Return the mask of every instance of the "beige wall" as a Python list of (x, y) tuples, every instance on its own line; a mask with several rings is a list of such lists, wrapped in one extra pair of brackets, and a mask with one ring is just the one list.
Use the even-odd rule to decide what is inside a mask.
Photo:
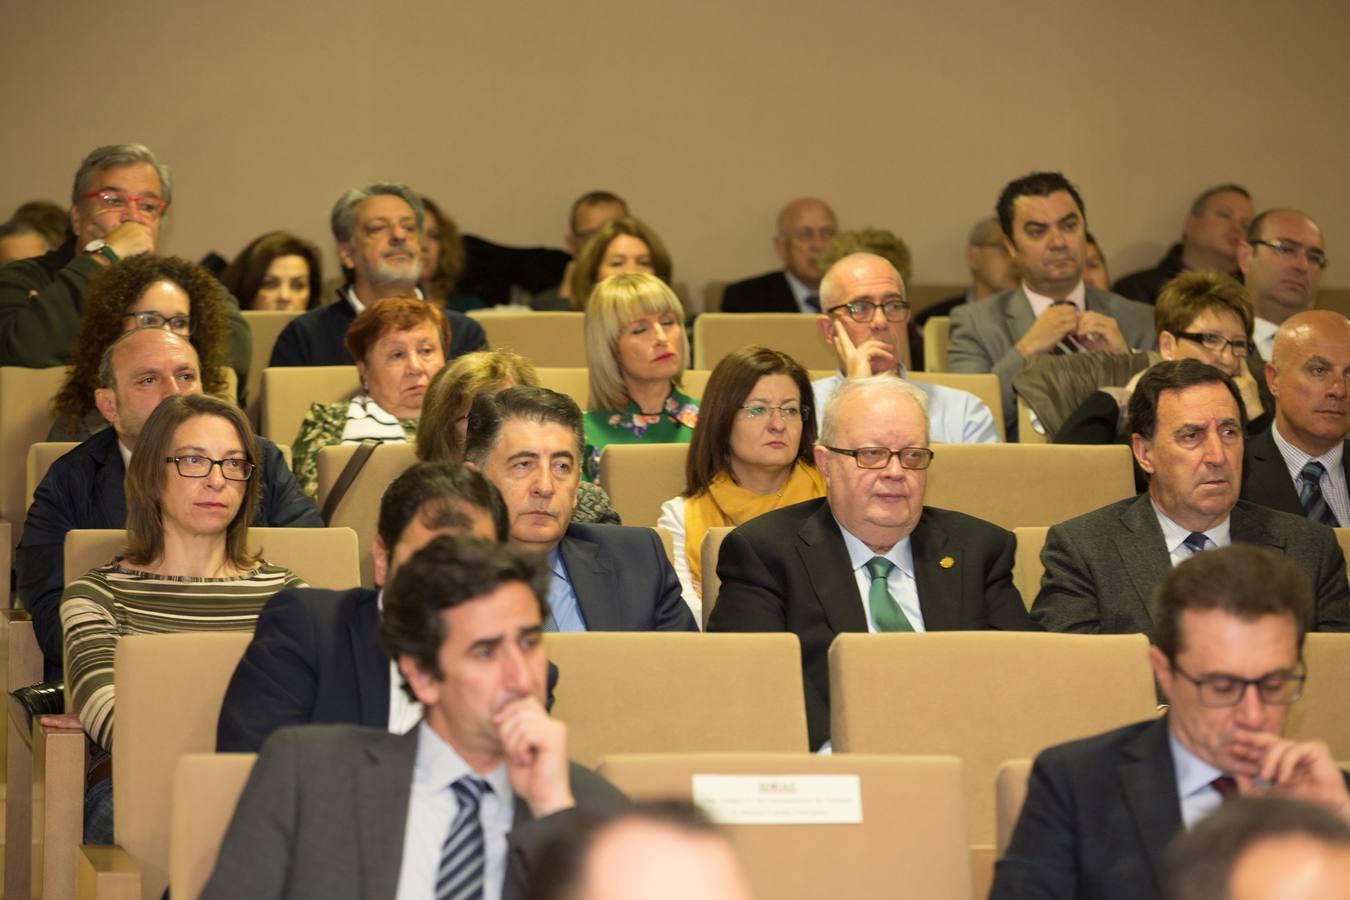
[(64, 201), (79, 157), (98, 143), (144, 141), (175, 169), (177, 197), (164, 249), (195, 257), (211, 247), (228, 256), (264, 229), (287, 227), (319, 242), (333, 262), (325, 212), (345, 186), (378, 176), (405, 180), (439, 200), (466, 229), (504, 242), (557, 244), (571, 197), (598, 185), (619, 191), (668, 240), (678, 279), (694, 285), (759, 272), (775, 264), (769, 242), (776, 208), (790, 196), (811, 192), (832, 200), (845, 226), (889, 226), (912, 244), (918, 283), (961, 281), (963, 236), (1008, 179), (1036, 167), (1060, 168), (1079, 184), (1115, 275), (1152, 262), (1176, 235), (1188, 199), (1207, 184), (1232, 179), (1248, 185), (1260, 205), (1301, 206), (1323, 223), (1333, 261), (1324, 283), (1350, 287), (1350, 3), (1312, 0), (1287, 11), (1264, 0), (1108, 3), (893, 2), (654, 3), (422, 0), (400, 17), (358, 0), (333, 0), (316, 16), (308, 5), (240, 0), (232, 4), (144, 3), (83, 16), (72, 3), (11, 3), (5, 11), (5, 140), (0, 142), (0, 215), (35, 195)]

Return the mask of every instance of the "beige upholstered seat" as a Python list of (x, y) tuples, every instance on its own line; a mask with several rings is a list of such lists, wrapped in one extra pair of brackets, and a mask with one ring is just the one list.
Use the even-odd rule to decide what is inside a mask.
[[(388, 485), (417, 461), (414, 445), (406, 443), (386, 443), (376, 447), (343, 497), (329, 521), (330, 526), (351, 528), (355, 533), (360, 570), (360, 585), (374, 588), (373, 569), (370, 547), (377, 530), (381, 498)], [(318, 481), (318, 502), (321, 510), (339, 476), (359, 446), (355, 444), (341, 444), (320, 448), (317, 459)]]
[(1003, 419), (1003, 414), (998, 376), (991, 373), (951, 373), (936, 371), (910, 371), (907, 376), (911, 381), (941, 385), (972, 393), (986, 405), (994, 419), (1000, 441), (1006, 438), (1006, 428)]
[(484, 328), (489, 345), (494, 348), (510, 350), (523, 356), (538, 366), (561, 367), (583, 367), (587, 365), (582, 313), (565, 311), (487, 311), (475, 310), (469, 314)]
[(26, 476), (25, 480), (26, 492), (25, 508), (31, 506), (34, 493), (49, 469), (52, 463), (79, 445), (77, 442), (52, 442), (40, 441), (31, 445), (28, 449), (26, 464)]
[(806, 754), (732, 754), (664, 753), (608, 756), (599, 772), (634, 799), (693, 798), (693, 778), (698, 775), (740, 775), (784, 782), (796, 776), (852, 776), (858, 779), (862, 818), (861, 824), (727, 824), (726, 828), (747, 869), (756, 896), (776, 900), (912, 897), (927, 900), (969, 900), (972, 896), (960, 761), (950, 756), (895, 757), (860, 754), (821, 756)]
[(1048, 531), (1047, 526), (1025, 526), (1014, 529), (1017, 542), (1013, 575), (1014, 583), (1019, 591), (1029, 611), (1039, 591), (1044, 570), (1040, 556)]
[(1350, 633), (1311, 633), (1306, 636), (1304, 654), (1308, 675), (1302, 698), (1291, 706), (1286, 731), (1286, 735), (1303, 740), (1323, 740), (1330, 746), (1333, 759), (1350, 759), (1350, 702), (1347, 698), (1347, 688), (1350, 684)]
[(1130, 449), (1121, 445), (1091, 446), (1002, 444), (934, 445), (936, 455), (928, 472), (925, 504), (969, 513), (1009, 529), (1022, 526), (1049, 526), (1135, 494)]
[(260, 391), (262, 434), (275, 442), (293, 444), (310, 406), (316, 402), (335, 402), (349, 398), (362, 388), (356, 366), (269, 367), (262, 372)]
[[(6, 745), (5, 839), (5, 874), (4, 897), (29, 896), (33, 823), (32, 818), (33, 775), (32, 732), (28, 722), (13, 702), (7, 708)], [(37, 643), (29, 613), (21, 609), (0, 610), (0, 619), (5, 631), (6, 659), (4, 693), (41, 681), (43, 676), (43, 656)]]
[(709, 528), (704, 537), (701, 550), (702, 568), (701, 598), (702, 602), (702, 627), (706, 632), (708, 621), (720, 590), (720, 579), (717, 573), (717, 563), (720, 553), (720, 548), (727, 535), (732, 531), (732, 527), (719, 526)]
[[(261, 425), (261, 392), (262, 372), (268, 366), (275, 343), (281, 331), (294, 319), (303, 314), (303, 310), (287, 311), (261, 310), (242, 310), (242, 316), (249, 326), (252, 336), (252, 347), (249, 372), (246, 383), (246, 411), (256, 431)], [(294, 435), (281, 438), (288, 442), (293, 439)]]
[(586, 367), (536, 367), (540, 380), (541, 386), (566, 395), (573, 399), (581, 410), (586, 410), (589, 400), (589, 372)]
[(1009, 760), (998, 767), (995, 777), (996, 834), (996, 858), (1000, 858), (1005, 854), (1026, 796), (1027, 786), (1033, 760), (1029, 759)]
[(197, 900), (215, 866), (220, 846), (240, 795), (256, 759), (256, 753), (213, 754), (209, 753), (190, 753), (179, 758), (172, 792), (169, 879), (175, 900)]
[(837, 367), (838, 363), (834, 350), (821, 339), (814, 316), (797, 313), (704, 313), (694, 321), (694, 363), (699, 369), (710, 370), (729, 352), (750, 345), (765, 346), (788, 354), (808, 369)]
[[(26, 455), (31, 444), (44, 440), (52, 424), (51, 401), (64, 382), (66, 371), (64, 367), (34, 369), (4, 366), (0, 368), (0, 519), (10, 527), (9, 540), (3, 543), (0, 564), (6, 572), (12, 564), (12, 553), (19, 541), (27, 506)], [(8, 607), (9, 584), (6, 578), (0, 592)]]
[(943, 316), (935, 316), (926, 320), (923, 330), (925, 369), (930, 372), (945, 372), (950, 331), (950, 318)]
[(662, 503), (683, 492), (685, 485), (685, 466), (688, 444), (670, 443), (640, 443), (636, 444), (611, 444), (605, 447), (600, 458), (598, 483), (609, 495), (613, 508), (620, 514), (623, 524), (633, 526), (653, 526), (657, 523)]
[(552, 714), (568, 724), (570, 757), (592, 767), (609, 754), (649, 752), (792, 752), (808, 748), (798, 640), (792, 634), (714, 634), (659, 632), (548, 633), (546, 651), (561, 673)]

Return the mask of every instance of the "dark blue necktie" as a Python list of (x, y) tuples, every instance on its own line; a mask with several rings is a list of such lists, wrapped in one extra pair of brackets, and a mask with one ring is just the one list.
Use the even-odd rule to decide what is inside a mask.
[(1308, 462), (1301, 470), (1299, 476), (1299, 499), (1307, 517), (1316, 522), (1334, 527), (1340, 525), (1331, 510), (1321, 489), (1320, 481), (1326, 470), (1322, 463), (1314, 460)]
[(482, 900), (485, 866), (485, 850), (484, 837), (478, 814), (481, 796), (491, 789), (486, 781), (472, 776), (464, 776), (451, 785), (458, 804), (456, 815), (442, 849), (435, 894), (436, 900)]

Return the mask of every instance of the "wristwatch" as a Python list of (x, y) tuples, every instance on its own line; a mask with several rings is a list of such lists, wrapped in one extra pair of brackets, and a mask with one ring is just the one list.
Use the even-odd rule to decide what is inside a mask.
[(87, 244), (84, 248), (83, 252), (87, 254), (92, 254), (96, 253), (100, 254), (110, 263), (115, 263), (120, 259), (114, 250), (102, 239), (95, 239)]

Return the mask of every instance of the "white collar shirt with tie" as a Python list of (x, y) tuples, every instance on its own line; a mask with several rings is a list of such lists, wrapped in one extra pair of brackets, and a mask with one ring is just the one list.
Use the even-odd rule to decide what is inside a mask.
[(1344, 453), (1344, 442), (1339, 442), (1327, 453), (1314, 457), (1287, 441), (1280, 432), (1277, 421), (1271, 425), (1272, 438), (1288, 469), (1296, 491), (1299, 491), (1301, 471), (1310, 462), (1315, 461), (1321, 464), (1326, 471), (1320, 478), (1319, 486), (1324, 499), (1341, 527), (1350, 526), (1350, 490), (1348, 490), (1343, 461)]
[(859, 592), (859, 600), (865, 614), (869, 632), (875, 633), (878, 629), (871, 613), (868, 600), (872, 578), (865, 564), (875, 556), (880, 556), (890, 561), (894, 566), (887, 577), (887, 584), (891, 597), (895, 599), (916, 633), (925, 630), (918, 594), (910, 539), (908, 535), (884, 553), (877, 553), (840, 525), (840, 529), (849, 557), (849, 561)]
[[(1195, 554), (1184, 544), (1192, 532), (1170, 518), (1157, 506), (1156, 502), (1151, 501), (1164, 538), (1164, 544), (1174, 567)], [(1231, 542), (1231, 514), (1219, 524), (1203, 533), (1207, 539), (1206, 550), (1229, 546)]]

